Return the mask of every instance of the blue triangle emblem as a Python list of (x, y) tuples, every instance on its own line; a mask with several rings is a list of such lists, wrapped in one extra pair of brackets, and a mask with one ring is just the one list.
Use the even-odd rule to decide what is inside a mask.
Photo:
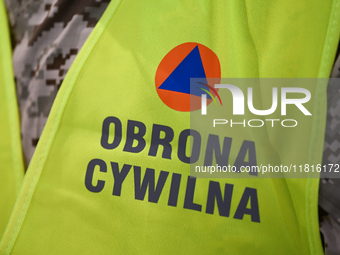
[[(160, 89), (178, 92), (199, 96), (206, 93), (202, 89), (208, 90), (208, 88), (198, 83), (192, 84), (190, 87), (190, 78), (203, 78), (201, 82), (207, 84), (205, 73), (198, 47), (197, 45), (185, 58), (166, 79), (159, 88)], [(207, 93), (207, 98), (211, 100), (211, 98)]]

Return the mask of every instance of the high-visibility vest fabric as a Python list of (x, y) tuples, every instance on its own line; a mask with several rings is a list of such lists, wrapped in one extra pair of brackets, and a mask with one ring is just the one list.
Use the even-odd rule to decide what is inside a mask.
[[(29, 167), (9, 223), (1, 241), (0, 254), (188, 254), (215, 254), (322, 254), (317, 212), (318, 178), (274, 179), (248, 178), (190, 178), (190, 165), (179, 158), (182, 149), (181, 138), (190, 128), (190, 112), (181, 112), (170, 108), (160, 99), (155, 87), (155, 75), (164, 56), (177, 46), (190, 42), (210, 48), (219, 58), (222, 77), (243, 78), (285, 78), (328, 77), (339, 37), (339, 1), (280, 0), (276, 1), (145, 1), (119, 0), (111, 2), (69, 70), (55, 101), (47, 123)], [(269, 152), (277, 151), (277, 159), (288, 160), (292, 154), (313, 166), (321, 162), (326, 111), (326, 88), (315, 86), (314, 90), (318, 96), (311, 101), (314, 121), (309, 130), (274, 135), (277, 142), (268, 147), (270, 139), (262, 143), (254, 133), (238, 129), (232, 132), (232, 138), (236, 145), (246, 140), (255, 141), (257, 153), (261, 159)], [(154, 147), (152, 141), (161, 140), (164, 133), (173, 135), (170, 148), (159, 144)], [(0, 78), (4, 84), (12, 78), (2, 71)], [(1, 68), (11, 65), (9, 57), (4, 56)], [(305, 150), (292, 151), (295, 143)], [(2, 19), (0, 34), (6, 25)], [(171, 152), (169, 157), (164, 156), (165, 149)], [(229, 160), (234, 162), (236, 156), (232, 153)], [(9, 39), (1, 36), (1, 44)], [(291, 146), (281, 147), (282, 142)], [(8, 102), (13, 104), (13, 96)]]
[(0, 194), (0, 236), (2, 236), (7, 224), (22, 183), (24, 172), (24, 167), (22, 155), (20, 135), (19, 116), (19, 112), (16, 97), (11, 52), (11, 46), (5, 10), (2, 1), (0, 3), (0, 22), (1, 26), (0, 31), (0, 100), (0, 117), (1, 121), (0, 128), (0, 185), (1, 189)]

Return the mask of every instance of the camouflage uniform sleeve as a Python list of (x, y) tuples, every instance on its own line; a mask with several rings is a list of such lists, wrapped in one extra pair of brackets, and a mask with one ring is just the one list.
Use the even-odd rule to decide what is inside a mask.
[[(327, 255), (340, 254), (340, 178), (326, 178), (326, 174), (322, 172), (321, 174), (319, 190), (319, 205), (320, 209), (323, 213), (319, 215), (320, 221), (320, 231), (323, 237), (324, 241), (325, 254)], [(340, 79), (336, 79), (329, 82), (327, 92), (327, 103), (328, 101), (325, 139), (323, 158), (322, 165), (335, 164), (340, 164), (340, 83)], [(334, 65), (331, 77), (334, 78), (340, 78), (340, 54)]]
[(43, 129), (55, 98), (65, 76), (80, 49), (104, 12), (110, 1), (108, 0), (87, 0), (79, 1), (57, 0), (40, 0), (36, 1), (24, 0), (6, 0), (6, 6), (9, 16), (12, 34), (13, 50), (13, 60), (17, 94), (20, 112), (22, 141), (25, 163), (27, 167), (30, 161)]

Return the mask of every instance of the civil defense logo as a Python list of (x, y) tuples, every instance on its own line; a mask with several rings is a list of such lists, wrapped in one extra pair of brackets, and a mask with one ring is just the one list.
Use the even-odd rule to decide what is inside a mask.
[[(159, 65), (156, 74), (155, 81), (157, 93), (162, 101), (169, 107), (175, 110), (185, 112), (197, 110), (201, 108), (201, 98), (203, 94), (206, 99), (206, 104), (208, 105), (214, 101), (216, 105), (217, 99), (222, 106), (222, 102), (218, 94), (218, 89), (214, 88), (214, 84), (209, 84), (207, 80), (209, 78), (215, 78), (214, 81), (221, 76), (221, 72), (219, 59), (213, 51), (202, 44), (189, 42), (181, 44), (172, 49), (162, 60)], [(202, 82), (190, 84), (190, 78), (201, 78)]]
[[(164, 104), (175, 110), (184, 112), (193, 111), (201, 109), (201, 115), (207, 115), (207, 106), (213, 102), (222, 106), (218, 112), (222, 114), (220, 119), (213, 119), (213, 128), (218, 124), (233, 123), (233, 120), (222, 119), (223, 112), (226, 112), (231, 106), (232, 112), (232, 116), (249, 114), (249, 112), (254, 116), (268, 116), (280, 110), (280, 116), (287, 116), (287, 106), (293, 111), (299, 110), (303, 115), (308, 116), (312, 115), (307, 109), (305, 104), (309, 102), (311, 98), (311, 94), (307, 87), (311, 84), (303, 85), (307, 88), (299, 87), (300, 83), (298, 79), (292, 80), (288, 79), (283, 82), (279, 79), (262, 80), (241, 78), (240, 80), (221, 79), (221, 69), (219, 59), (213, 51), (204, 45), (197, 43), (190, 42), (181, 44), (177, 46), (167, 53), (160, 63), (156, 72), (155, 81), (157, 93)], [(264, 126), (265, 121), (270, 121), (272, 127), (274, 126), (273, 121), (280, 121), (277, 119), (251, 119), (247, 122), (257, 121), (261, 124), (255, 127), (260, 127)], [(254, 100), (260, 100), (261, 104), (266, 101), (271, 101), (271, 105), (267, 105), (265, 109), (259, 109), (255, 107)], [(219, 89), (223, 89), (220, 94), (228, 97), (224, 105), (219, 94)], [(294, 118), (281, 121), (294, 121), (294, 127), (298, 124)], [(266, 93), (266, 98), (258, 96), (253, 96)], [(225, 89), (229, 90), (229, 95), (224, 94)], [(241, 122), (245, 127), (246, 118)], [(243, 85), (238, 83), (244, 79)], [(263, 88), (257, 85), (262, 84)], [(197, 78), (192, 81), (191, 78)], [(236, 82), (236, 85), (230, 84)], [(289, 107), (293, 104), (295, 107)]]

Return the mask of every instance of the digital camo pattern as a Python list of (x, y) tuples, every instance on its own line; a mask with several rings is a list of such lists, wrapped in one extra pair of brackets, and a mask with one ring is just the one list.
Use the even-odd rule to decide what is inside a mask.
[[(340, 178), (326, 178), (325, 174), (321, 173), (321, 176), (319, 190), (319, 205), (325, 213), (320, 219), (320, 230), (324, 237), (325, 253), (327, 255), (340, 254)], [(324, 149), (322, 165), (335, 164), (340, 164), (340, 79), (335, 79), (329, 81), (327, 92), (327, 103), (328, 103)], [(331, 78), (340, 78), (340, 56), (339, 56), (333, 68)]]
[(26, 166), (29, 164), (40, 136), (47, 120), (49, 113), (58, 90), (66, 74), (80, 49), (107, 7), (109, 0), (84, 0), (80, 1), (60, 0), (5, 0), (11, 27), (12, 35), (14, 71), (15, 74), (17, 94), (20, 112), (23, 150)]

